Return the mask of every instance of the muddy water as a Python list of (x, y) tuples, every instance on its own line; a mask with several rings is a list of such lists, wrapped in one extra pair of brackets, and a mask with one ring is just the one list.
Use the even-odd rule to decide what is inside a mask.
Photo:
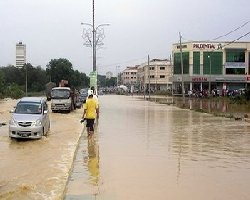
[[(51, 125), (51, 130), (48, 136), (44, 137), (40, 140), (24, 140), (18, 141), (9, 139), (8, 134), (8, 126), (4, 126), (0, 127), (0, 199), (13, 200), (23, 200), (30, 199), (34, 200), (51, 199), (62, 199), (65, 187), (74, 156), (75, 149), (81, 133), (84, 127), (79, 122), (83, 110), (77, 110), (69, 114), (50, 113)], [(9, 121), (10, 117), (9, 109), (10, 111), (17, 101), (8, 99), (0, 102), (0, 121)]]
[(213, 199), (242, 200), (249, 200), (250, 192), (249, 188), (250, 176), (250, 124), (244, 121), (237, 121), (188, 110), (179, 109), (171, 105), (165, 105), (125, 96), (100, 96), (101, 110), (99, 122), (96, 128), (96, 134), (93, 138), (89, 138), (83, 133), (71, 176), (67, 186), (67, 193), (65, 199), (135, 200), (150, 200), (154, 199), (161, 200), (169, 199), (178, 200), (209, 200)]
[(219, 114), (217, 113), (226, 114), (226, 116), (233, 115), (237, 115), (243, 116), (246, 114), (250, 114), (250, 106), (249, 102), (234, 102), (234, 101), (227, 98), (215, 98), (217, 97), (211, 98), (192, 98), (186, 97), (184, 101), (182, 97), (173, 97), (154, 96), (149, 100), (165, 104), (173, 104), (179, 107), (194, 110), (202, 110), (209, 113)]
[[(100, 118), (96, 130), (95, 136), (91, 138), (86, 137), (86, 133), (79, 121), (83, 110), (77, 110), (69, 114), (51, 113), (51, 130), (48, 137), (44, 137), (40, 140), (24, 141), (17, 141), (8, 139), (8, 126), (0, 127), (0, 199), (39, 199), (63, 199), (66, 183), (66, 199), (139, 200), (160, 199), (193, 200), (209, 200), (213, 199), (242, 200), (249, 199), (250, 163), (250, 124), (244, 121), (237, 121), (188, 110), (179, 109), (171, 105), (166, 105), (126, 96), (100, 96), (101, 109)], [(10, 115), (9, 111), (16, 102), (12, 100), (0, 101), (0, 122), (9, 120)], [(79, 138), (80, 142), (71, 176), (68, 178)]]

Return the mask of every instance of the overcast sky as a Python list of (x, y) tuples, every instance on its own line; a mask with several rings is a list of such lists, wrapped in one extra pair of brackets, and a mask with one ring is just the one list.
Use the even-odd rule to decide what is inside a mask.
[[(105, 28), (105, 36), (103, 48), (97, 51), (97, 68), (100, 74), (104, 74), (108, 71), (112, 71), (115, 75), (118, 68), (120, 72), (128, 66), (133, 66), (147, 61), (147, 54), (152, 58), (169, 58), (171, 52), (172, 44), (178, 42), (179, 38), (179, 32), (181, 32), (184, 42), (190, 40), (211, 40), (227, 33), (246, 23), (246, 25), (225, 37), (220, 38), (221, 41), (228, 41), (233, 40), (250, 31), (250, 16), (249, 12), (250, 0), (219, 0), (215, 1), (207, 0), (95, 0), (95, 20), (96, 26), (106, 23), (111, 24)], [(92, 53), (91, 48), (83, 46), (84, 41), (82, 37), (83, 27), (80, 22), (92, 24), (92, 0), (0, 0), (0, 66), (5, 66), (9, 64), (15, 65), (15, 46), (17, 42), (22, 41), (27, 47), (27, 61), (34, 66), (40, 65), (44, 69), (51, 59), (66, 58), (73, 64), (73, 68), (85, 73), (88, 75), (92, 68)], [(240, 41), (250, 41), (249, 35)]]

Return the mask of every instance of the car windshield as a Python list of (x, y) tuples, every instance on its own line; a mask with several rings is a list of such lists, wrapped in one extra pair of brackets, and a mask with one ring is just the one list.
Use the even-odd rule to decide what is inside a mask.
[(21, 102), (17, 104), (15, 111), (15, 113), (22, 114), (41, 114), (42, 111), (41, 104), (37, 103), (29, 102)]
[(52, 98), (56, 98), (67, 99), (70, 97), (70, 91), (68, 90), (58, 89), (56, 90), (52, 90), (51, 95)]

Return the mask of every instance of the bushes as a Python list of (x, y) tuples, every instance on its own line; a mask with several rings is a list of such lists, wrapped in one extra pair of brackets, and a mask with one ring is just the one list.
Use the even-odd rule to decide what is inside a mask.
[(24, 92), (21, 88), (21, 87), (16, 84), (12, 84), (10, 85), (5, 89), (4, 94), (5, 97), (10, 97), (14, 99), (17, 99), (23, 97), (25, 93)]

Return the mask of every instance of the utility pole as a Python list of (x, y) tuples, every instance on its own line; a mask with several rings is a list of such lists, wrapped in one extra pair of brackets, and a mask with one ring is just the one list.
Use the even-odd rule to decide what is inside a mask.
[(209, 90), (208, 88), (209, 94), (207, 95), (211, 96), (211, 55), (208, 55), (209, 61)]
[(26, 76), (26, 85), (25, 83), (26, 93), (25, 91), (26, 95), (27, 97), (27, 90), (28, 92), (27, 88), (28, 82), (27, 78), (28, 80), (27, 71), (27, 64), (23, 65), (25, 66)]
[(92, 18), (93, 16), (92, 23), (92, 32), (93, 36), (92, 37), (93, 39), (92, 44), (93, 42), (93, 48), (92, 46), (93, 50), (93, 72), (97, 71), (96, 70), (96, 41), (95, 34), (96, 36), (95, 31), (96, 33), (95, 26), (95, 1), (93, 0), (93, 5), (92, 9), (93, 7), (92, 13), (93, 11), (93, 15)]
[(150, 81), (150, 64), (149, 66), (150, 61), (149, 54), (148, 56), (148, 81), (149, 85), (148, 83), (149, 87), (149, 101), (150, 99), (150, 92), (151, 88)]
[(82, 21), (81, 25), (92, 27), (88, 29), (87, 28), (83, 28), (83, 32), (82, 37), (83, 38), (85, 42), (84, 45), (92, 48), (93, 62), (93, 71), (92, 71), (90, 76), (92, 76), (92, 83), (90, 81), (90, 85), (93, 84), (93, 82), (96, 88), (97, 86), (97, 78), (97, 74), (96, 57), (97, 47), (104, 45), (103, 42), (102, 42), (105, 37), (104, 35), (104, 31), (103, 26), (108, 26), (111, 24), (101, 24), (97, 26), (95, 26), (95, 1), (93, 0), (92, 9), (93, 12), (92, 17), (92, 24), (83, 22)]
[(120, 66), (116, 66), (117, 76), (117, 88), (119, 84), (119, 73), (120, 69), (119, 71)]
[(146, 90), (146, 67), (143, 67), (143, 71), (144, 75), (143, 78), (143, 82), (144, 86), (143, 87), (144, 98), (145, 100)]
[[(172, 61), (172, 57), (170, 53), (170, 63), (171, 73), (171, 77), (173, 77), (173, 70)], [(172, 84), (171, 89), (172, 95), (173, 97), (173, 81), (172, 79)]]
[(183, 73), (184, 75), (183, 62), (182, 47), (182, 39), (181, 41), (182, 37), (180, 32), (179, 31), (180, 43), (180, 53), (181, 67), (182, 81), (182, 92), (183, 102), (185, 105), (185, 95), (184, 82)]

